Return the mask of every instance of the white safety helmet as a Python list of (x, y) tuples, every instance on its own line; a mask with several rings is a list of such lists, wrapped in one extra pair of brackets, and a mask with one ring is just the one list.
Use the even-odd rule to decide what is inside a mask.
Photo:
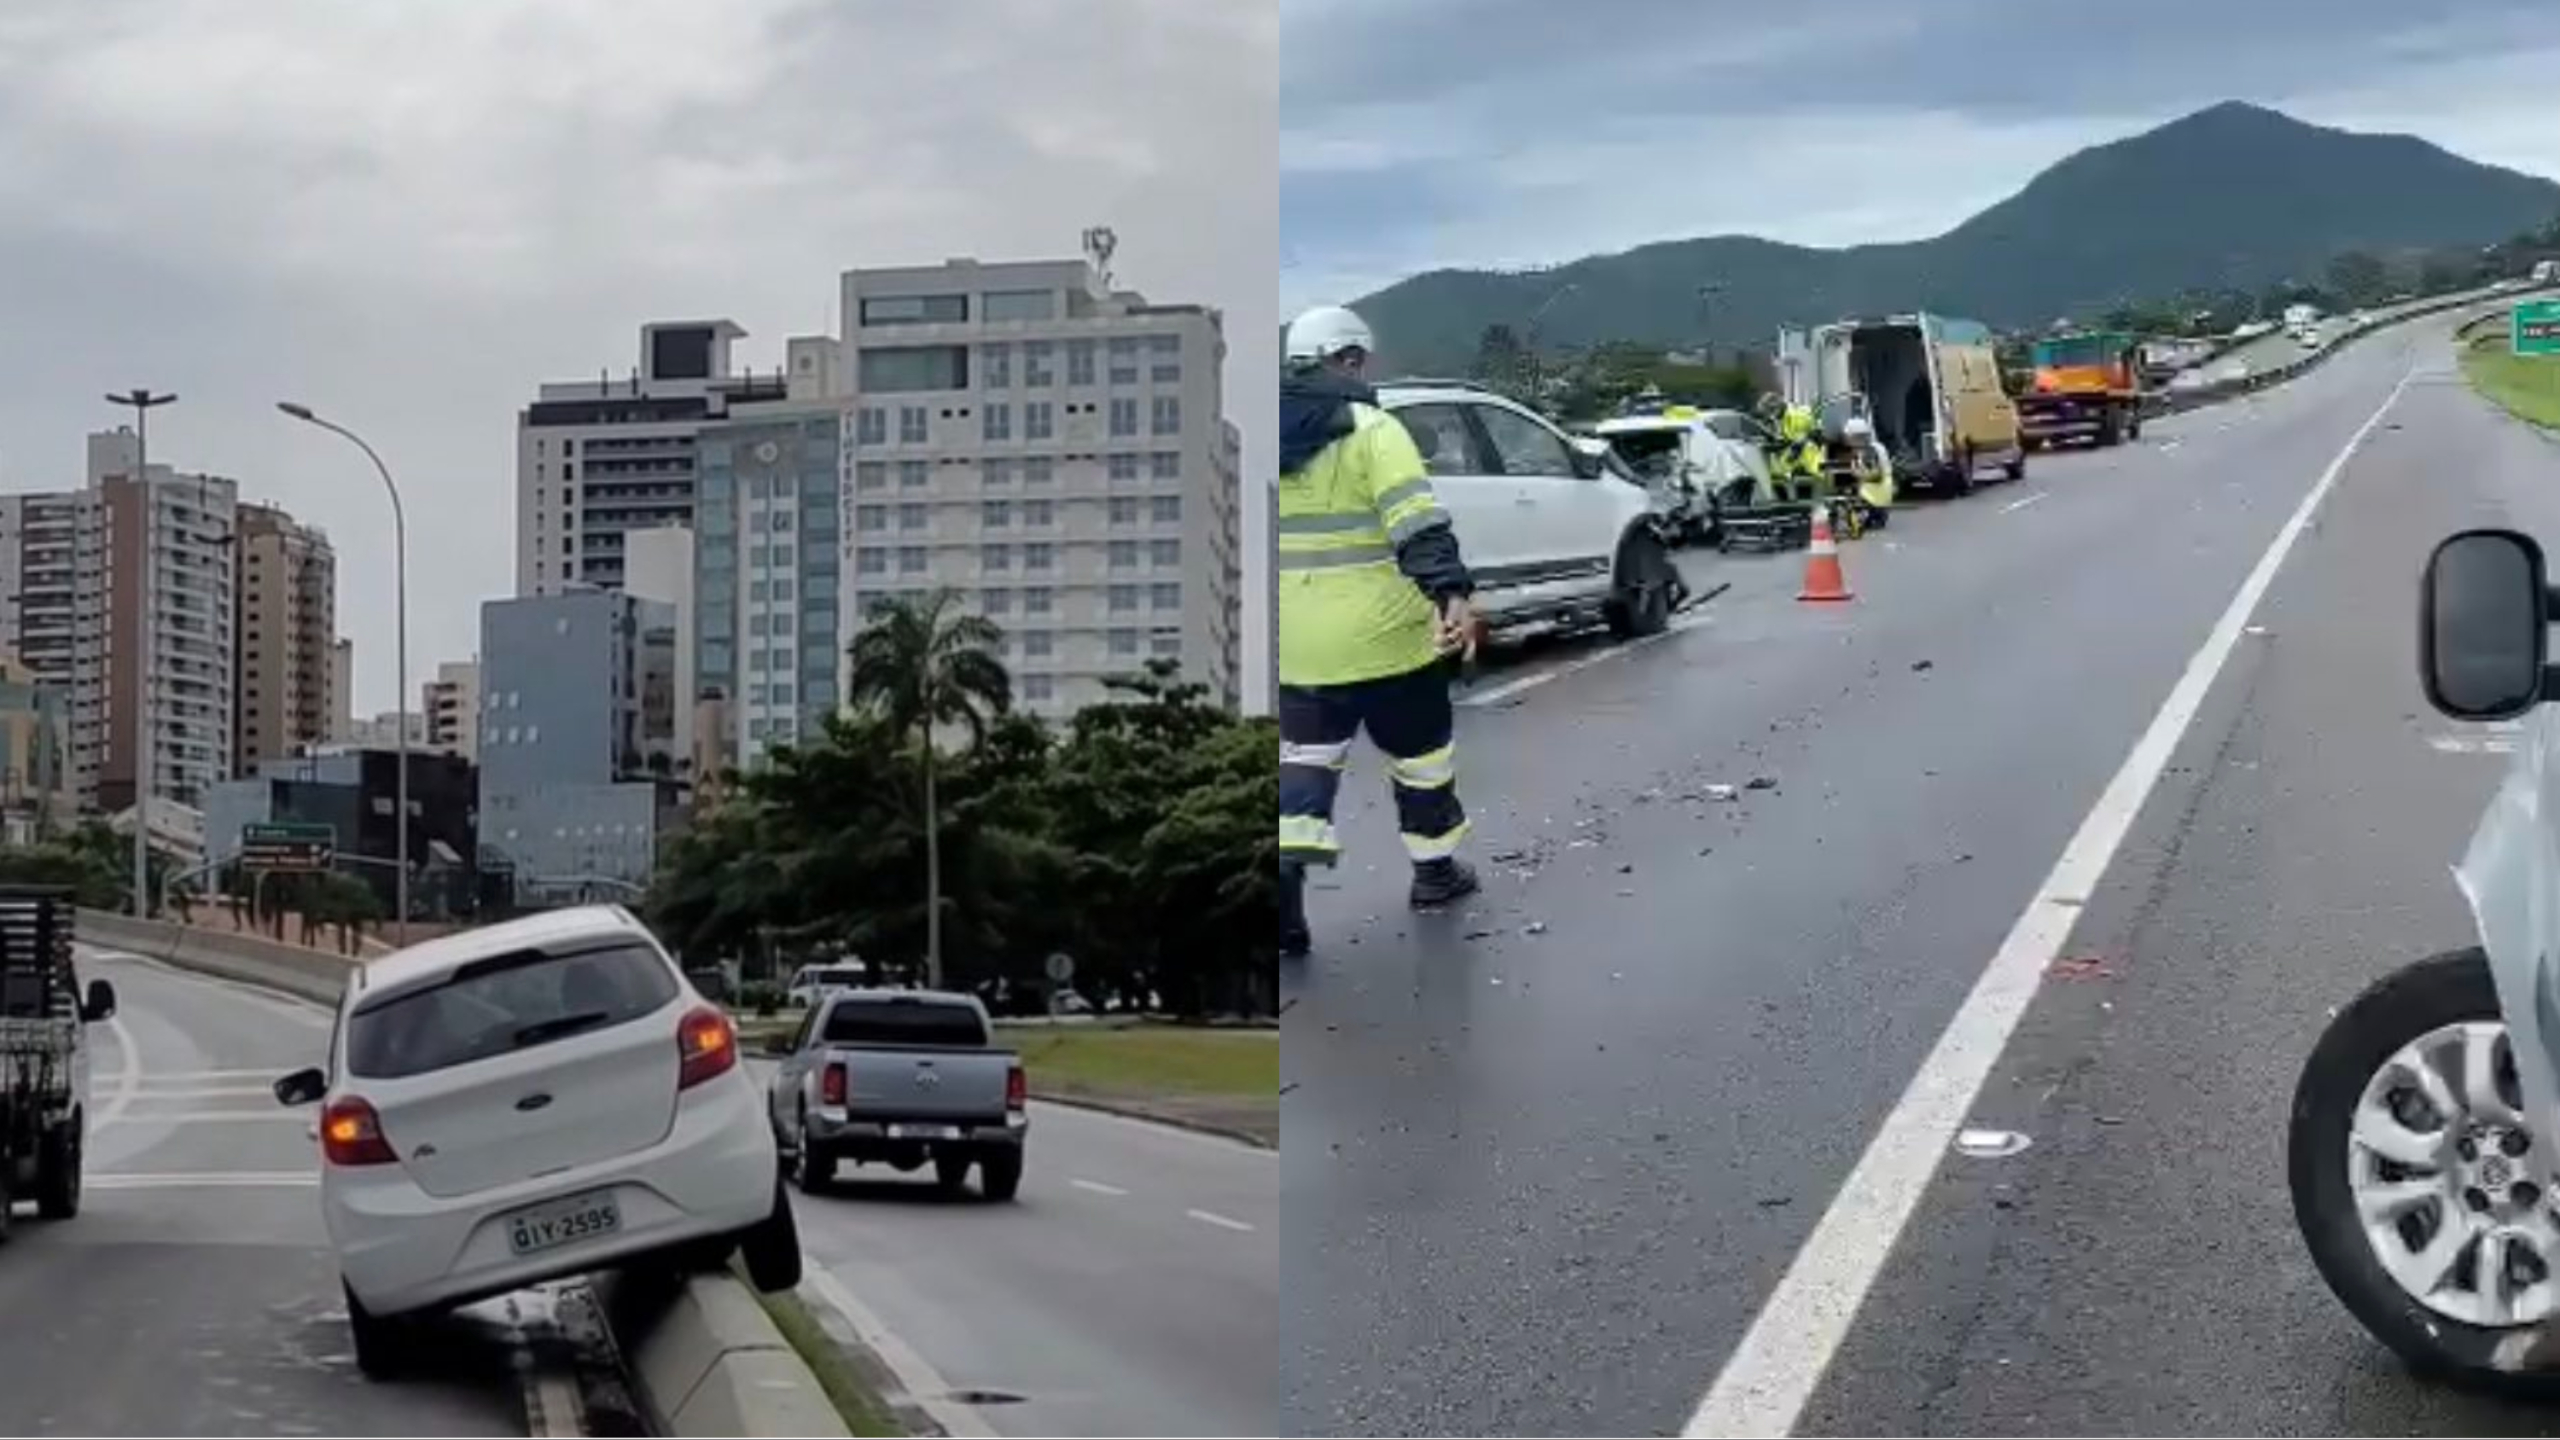
[(1293, 367), (1324, 362), (1348, 350), (1372, 351), (1375, 347), (1372, 333), (1364, 320), (1350, 309), (1338, 306), (1319, 306), (1303, 312), (1289, 324), (1285, 342), (1285, 361)]
[(1863, 445), (1873, 441), (1873, 429), (1871, 424), (1865, 417), (1853, 415), (1843, 422), (1842, 431), (1844, 440), (1852, 444)]

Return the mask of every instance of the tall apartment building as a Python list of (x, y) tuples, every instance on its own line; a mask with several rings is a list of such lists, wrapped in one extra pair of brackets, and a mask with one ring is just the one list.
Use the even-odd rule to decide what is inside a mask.
[[(136, 438), (130, 429), (90, 435), (87, 475), (102, 525), (104, 570), (90, 581), (103, 597), (104, 645), (87, 687), (74, 686), (74, 747), (95, 756), (95, 803), (113, 812), (133, 804), (135, 771), (132, 737), (140, 693), (137, 659), (149, 668), (154, 793), (199, 810), (210, 787), (228, 776), (234, 755), (236, 597), (233, 543), (236, 529), (237, 483), (229, 478), (176, 472), (157, 463), (138, 475)], [(140, 606), (145, 520), (148, 524), (150, 621), (146, 626)]]
[(99, 591), (101, 530), (94, 493), (83, 491), (0, 495), (0, 654), (22, 662), (32, 682), (47, 688), (62, 711), (62, 783), (75, 798), (85, 799), (94, 788), (93, 757), (73, 749), (75, 697), (93, 680), (104, 639), (93, 619), (104, 599)]
[(427, 747), (477, 762), (481, 687), (479, 662), (475, 661), (440, 662), (435, 678), (423, 683), (421, 712), (424, 718)]
[(691, 523), (695, 494), (695, 436), (702, 423), (725, 414), (731, 402), (781, 398), (788, 390), (781, 374), (754, 377), (731, 372), (731, 343), (746, 332), (725, 320), (650, 323), (641, 329), (641, 363), (627, 378), (545, 384), (518, 417), (517, 595), (555, 595), (581, 585), (619, 589), (626, 575), (625, 536), (636, 530)]
[(252, 775), (265, 760), (292, 756), (332, 739), (336, 682), (331, 670), (337, 660), (335, 558), (327, 536), (274, 506), (251, 502), (238, 505), (237, 678), (232, 775)]
[(1218, 311), (1195, 305), (1154, 305), (1134, 292), (1112, 290), (1096, 259), (986, 264), (965, 258), (930, 267), (849, 270), (841, 279), (843, 354), (816, 344), (793, 346), (791, 384), (815, 388), (803, 374), (837, 370), (852, 433), (844, 449), (848, 557), (839, 630), (850, 635), (880, 598), (956, 588), (1007, 632), (1007, 658), (1023, 709), (1057, 717), (1105, 697), (1104, 679), (1167, 658), (1232, 708), (1238, 701), (1241, 664), (1241, 521), (1236, 432), (1221, 417), (1222, 324)]
[(699, 439), (700, 472), (694, 547), (691, 701), (713, 695), (720, 704), (714, 741), (726, 764), (748, 767), (770, 746), (812, 734), (838, 704), (843, 645), (840, 616), (842, 555), (838, 493), (843, 415), (831, 401), (804, 399), (734, 407), (728, 419), (705, 425)]

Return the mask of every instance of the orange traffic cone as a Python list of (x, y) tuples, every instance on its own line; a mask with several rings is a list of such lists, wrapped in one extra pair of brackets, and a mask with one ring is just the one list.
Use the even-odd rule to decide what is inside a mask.
[(1855, 598), (1847, 585), (1830, 523), (1828, 507), (1817, 505), (1814, 512), (1804, 585), (1798, 599), (1807, 602), (1846, 602)]

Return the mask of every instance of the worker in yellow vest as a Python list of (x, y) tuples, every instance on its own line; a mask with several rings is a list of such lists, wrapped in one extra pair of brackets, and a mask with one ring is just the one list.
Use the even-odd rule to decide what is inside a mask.
[(1277, 541), (1280, 761), (1281, 955), (1305, 956), (1312, 940), (1304, 912), (1305, 870), (1339, 859), (1332, 812), (1351, 744), (1363, 729), (1387, 757), (1399, 829), (1414, 870), (1409, 899), (1418, 910), (1445, 906), (1477, 890), (1479, 877), (1456, 853), (1469, 825), (1454, 786), (1454, 716), (1444, 658), (1473, 653), (1482, 629), (1469, 600), (1474, 589), (1447, 512), (1438, 505), (1422, 458), (1402, 423), (1379, 406), (1362, 373), (1375, 344), (1365, 321), (1345, 308), (1326, 306), (1303, 313), (1288, 328), (1281, 390)]

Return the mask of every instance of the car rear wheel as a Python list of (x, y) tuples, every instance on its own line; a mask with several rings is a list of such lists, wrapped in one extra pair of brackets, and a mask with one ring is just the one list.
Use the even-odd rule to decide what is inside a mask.
[(1023, 1170), (1023, 1154), (1018, 1148), (987, 1152), (980, 1161), (981, 1186), (986, 1200), (1000, 1202), (1013, 1200), (1018, 1192)]
[(790, 1290), (801, 1282), (803, 1262), (787, 1190), (777, 1182), (773, 1194), (773, 1208), (766, 1218), (740, 1236), (738, 1250), (749, 1280), (760, 1292), (773, 1293)]
[(832, 1186), (838, 1161), (836, 1153), (809, 1133), (804, 1113), (799, 1129), (798, 1143), (792, 1153), (791, 1178), (793, 1185), (804, 1193), (814, 1195), (825, 1194)]
[(82, 1198), (82, 1120), (76, 1115), (49, 1129), (40, 1143), (35, 1196), (39, 1215), (47, 1219), (67, 1219), (78, 1215)]
[(359, 1372), (375, 1380), (393, 1378), (403, 1372), (410, 1359), (416, 1324), (405, 1317), (384, 1317), (372, 1313), (342, 1281), (355, 1357)]

